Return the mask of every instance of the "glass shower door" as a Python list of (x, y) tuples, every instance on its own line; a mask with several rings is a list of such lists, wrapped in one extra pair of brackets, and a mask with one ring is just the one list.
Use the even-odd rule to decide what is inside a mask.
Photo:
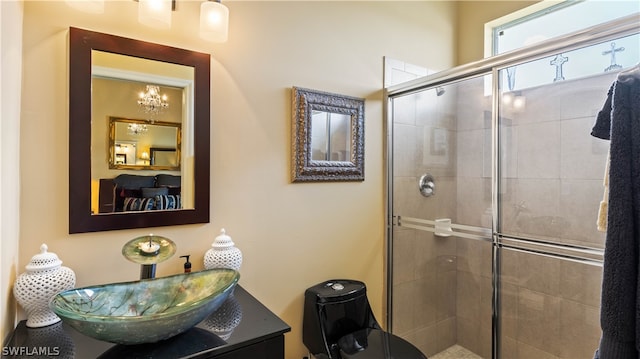
[(393, 179), (393, 223), (391, 239), (392, 263), (391, 330), (418, 347), (430, 358), (491, 358), (492, 329), (491, 158), (491, 97), (484, 86), (491, 83), (491, 76), (478, 76), (394, 98), (392, 103)]
[[(599, 344), (600, 332), (599, 320), (603, 254), (605, 234), (597, 229), (598, 212), (604, 193), (603, 183), (609, 143), (590, 135), (597, 114), (605, 102), (608, 90), (617, 77), (617, 71), (603, 71), (606, 65), (592, 67), (589, 61), (611, 47), (611, 41), (523, 63), (500, 70), (499, 111), (500, 176), (498, 196), (499, 219), (498, 234), (500, 272), (500, 358), (592, 358)], [(637, 51), (637, 35), (629, 39), (614, 40), (619, 45), (631, 39), (636, 45), (626, 43), (630, 51)]]
[(388, 177), (389, 329), (419, 347), (429, 358), (562, 359), (592, 358), (600, 339), (600, 299), (605, 233), (598, 230), (600, 204), (605, 198), (604, 178), (610, 142), (590, 136), (595, 121), (619, 72), (640, 62), (640, 38), (637, 20), (630, 18), (612, 23), (510, 54), (426, 77), (424, 81), (388, 89), (389, 99)]

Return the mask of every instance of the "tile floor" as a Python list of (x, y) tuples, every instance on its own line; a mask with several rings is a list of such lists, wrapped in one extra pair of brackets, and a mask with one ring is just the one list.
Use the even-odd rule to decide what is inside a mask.
[(441, 352), (429, 357), (429, 359), (481, 359), (483, 358), (459, 345), (454, 345)]

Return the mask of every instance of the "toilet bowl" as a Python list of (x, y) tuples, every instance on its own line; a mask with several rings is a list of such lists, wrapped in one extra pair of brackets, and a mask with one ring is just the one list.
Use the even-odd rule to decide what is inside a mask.
[(405, 340), (383, 330), (373, 315), (366, 293), (366, 287), (363, 282), (352, 280), (341, 279), (325, 281), (309, 288), (305, 292), (303, 327), (303, 342), (313, 356), (317, 359), (428, 359), (417, 348)]

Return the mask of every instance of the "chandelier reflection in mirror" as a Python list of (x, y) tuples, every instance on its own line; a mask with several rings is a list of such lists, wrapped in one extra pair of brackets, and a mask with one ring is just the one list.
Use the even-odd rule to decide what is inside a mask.
[[(161, 95), (159, 86), (155, 85), (146, 85), (146, 91), (139, 93), (139, 98), (137, 102), (141, 110), (150, 115), (157, 115), (161, 113), (169, 107), (167, 95)], [(127, 130), (130, 135), (143, 135), (148, 132), (148, 128), (146, 124), (133, 123), (128, 125)], [(154, 119), (147, 120), (152, 124), (155, 122)]]
[(129, 124), (127, 128), (129, 134), (132, 135), (142, 135), (147, 133), (148, 132), (148, 128), (146, 124), (139, 124), (135, 123), (133, 124)]
[(146, 85), (146, 92), (141, 92), (139, 96), (138, 105), (143, 109), (145, 113), (154, 114), (156, 115), (161, 113), (165, 109), (169, 106), (166, 95), (160, 95), (160, 91), (159, 86), (155, 85)]

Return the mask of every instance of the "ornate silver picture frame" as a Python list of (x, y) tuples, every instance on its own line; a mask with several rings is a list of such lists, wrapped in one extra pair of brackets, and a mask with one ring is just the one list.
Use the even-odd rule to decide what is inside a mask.
[(360, 98), (301, 88), (293, 87), (292, 94), (293, 116), (292, 129), (292, 182), (327, 181), (364, 181), (364, 99)]

